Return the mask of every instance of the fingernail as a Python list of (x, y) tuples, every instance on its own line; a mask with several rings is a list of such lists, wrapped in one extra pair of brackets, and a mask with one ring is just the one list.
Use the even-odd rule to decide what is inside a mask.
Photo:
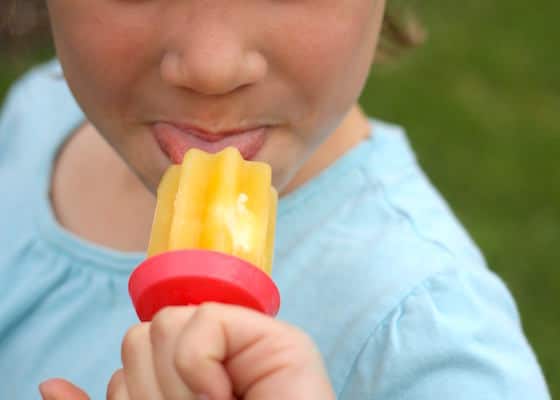
[(200, 394), (197, 396), (197, 400), (210, 400), (209, 396), (204, 394)]

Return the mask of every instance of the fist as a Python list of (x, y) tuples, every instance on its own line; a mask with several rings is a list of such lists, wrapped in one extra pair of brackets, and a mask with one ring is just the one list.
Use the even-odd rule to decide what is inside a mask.
[[(135, 325), (126, 333), (122, 346), (122, 356), (123, 368), (114, 374), (109, 384), (107, 394), (108, 400), (224, 400), (241, 399), (245, 400), (300, 399), (335, 399), (320, 355), (315, 345), (307, 335), (290, 325), (241, 307), (209, 303), (198, 307), (168, 307), (159, 312), (151, 322)], [(60, 400), (81, 400), (88, 397), (77, 388), (72, 391), (68, 382), (58, 380), (44, 383), (40, 388), (44, 398)]]

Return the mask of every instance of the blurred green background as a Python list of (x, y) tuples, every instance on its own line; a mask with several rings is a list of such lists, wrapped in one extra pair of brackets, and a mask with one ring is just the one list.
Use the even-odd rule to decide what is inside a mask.
[[(422, 165), (485, 253), (490, 265), (507, 283), (518, 303), (525, 331), (538, 356), (554, 398), (560, 396), (560, 312), (560, 240), (560, 51), (558, 46), (560, 3), (549, 1), (546, 5), (517, 0), (476, 1), (459, 3), (426, 0), (415, 2), (415, 9), (429, 34), (425, 45), (402, 57), (398, 62), (374, 66), (361, 102), (370, 115), (405, 125)], [(23, 38), (0, 36), (0, 102), (11, 83), (33, 64), (49, 59), (54, 53), (44, 29)]]

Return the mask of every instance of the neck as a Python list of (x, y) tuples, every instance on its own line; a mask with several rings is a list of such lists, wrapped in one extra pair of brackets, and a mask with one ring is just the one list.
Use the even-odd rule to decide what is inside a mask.
[[(347, 152), (368, 137), (371, 128), (367, 118), (359, 106), (355, 105), (345, 117), (337, 129), (316, 150), (281, 193), (282, 196), (294, 191), (319, 174)], [(135, 235), (128, 236), (128, 245), (125, 240), (121, 240), (121, 247), (133, 248), (142, 250), (146, 248), (153, 214), (154, 203), (152, 194), (145, 190), (137, 177), (125, 168), (120, 176), (127, 179), (120, 181), (120, 187), (127, 188), (127, 192), (117, 197), (123, 199), (115, 208), (121, 209), (135, 203), (135, 213), (130, 213), (130, 218), (122, 222), (130, 224), (123, 228), (121, 232), (135, 232)]]
[[(51, 189), (53, 209), (61, 225), (83, 238), (104, 246), (122, 251), (146, 251), (155, 204), (154, 197), (94, 129), (91, 125), (85, 124), (72, 138), (62, 151), (56, 165)], [(351, 109), (335, 132), (326, 139), (306, 162), (283, 191), (282, 195), (292, 192), (310, 180), (367, 137), (370, 131), (369, 122), (357, 104)]]
[(370, 129), (369, 121), (357, 103), (349, 112), (335, 131), (319, 147), (307, 161), (281, 193), (282, 196), (292, 192), (312, 179), (332, 164), (349, 150), (357, 145), (369, 135)]
[(68, 230), (80, 237), (100, 245), (122, 251), (145, 251), (147, 244), (155, 202), (154, 196), (147, 190), (116, 153), (103, 139), (91, 124), (86, 123), (75, 132), (61, 150), (54, 167), (51, 185), (51, 203), (58, 222)]

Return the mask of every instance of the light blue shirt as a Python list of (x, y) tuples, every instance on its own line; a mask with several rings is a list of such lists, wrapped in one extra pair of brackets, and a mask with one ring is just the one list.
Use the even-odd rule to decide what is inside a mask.
[[(313, 337), (323, 354), (334, 389), (341, 400), (415, 400), (550, 399), (542, 373), (522, 330), (516, 306), (504, 283), (489, 270), (478, 250), (420, 168), (400, 127), (372, 119), (372, 134), (314, 180), (280, 201), (273, 277), (283, 297), (279, 318), (300, 327)], [(13, 87), (4, 105), (0, 119), (0, 283), (0, 399), (37, 399), (37, 384), (50, 377), (66, 377), (88, 391), (94, 399), (103, 399), (108, 378), (120, 365), (120, 343), (127, 328), (138, 321), (126, 291), (129, 274), (142, 260), (145, 254), (118, 252), (86, 242), (62, 228), (54, 219), (48, 198), (50, 175), (57, 150), (84, 118), (64, 80), (56, 77), (61, 71), (56, 60), (31, 71)]]

